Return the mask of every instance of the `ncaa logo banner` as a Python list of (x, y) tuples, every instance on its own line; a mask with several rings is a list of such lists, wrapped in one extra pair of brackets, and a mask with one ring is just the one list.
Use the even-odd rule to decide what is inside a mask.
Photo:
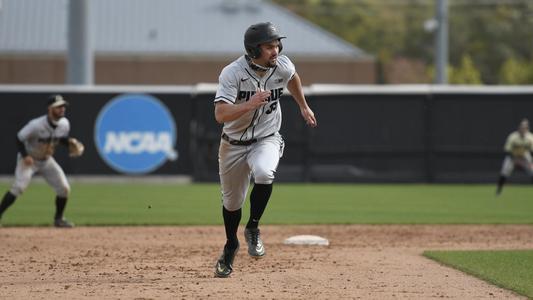
[(129, 174), (144, 174), (154, 171), (168, 160), (173, 161), (179, 157), (175, 149), (176, 141), (176, 127), (174, 119), (165, 105), (155, 97), (143, 94), (126, 94), (115, 97), (103, 107), (97, 118), (95, 126), (95, 144), (99, 154), (110, 167), (119, 172)]

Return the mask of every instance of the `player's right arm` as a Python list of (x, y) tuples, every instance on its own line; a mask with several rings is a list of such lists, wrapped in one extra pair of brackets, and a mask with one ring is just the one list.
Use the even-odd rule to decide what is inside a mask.
[(270, 95), (270, 91), (260, 91), (253, 95), (250, 100), (239, 104), (230, 104), (224, 101), (217, 101), (215, 104), (215, 118), (218, 123), (223, 123), (235, 120), (239, 118), (245, 114), (258, 108), (266, 104), (268, 99)]
[(33, 158), (29, 155), (28, 154), (25, 146), (23, 141), (20, 140), (17, 135), (16, 139), (18, 151), (23, 159), (25, 164), (28, 165), (32, 165), (33, 163)]
[(32, 122), (30, 122), (22, 128), (17, 134), (16, 138), (18, 151), (23, 159), (25, 164), (28, 165), (32, 165), (33, 163), (33, 159), (27, 152), (27, 150), (25, 146), (25, 142), (31, 135), (33, 131), (32, 128)]
[(241, 116), (266, 104), (267, 100), (270, 95), (270, 91), (257, 91), (248, 101), (236, 104), (237, 97), (239, 90), (239, 76), (231, 69), (231, 65), (223, 69), (219, 77), (219, 83), (214, 101), (215, 103), (215, 118), (218, 123), (223, 123), (233, 121), (240, 118)]
[(504, 148), (505, 153), (510, 155), (512, 151), (513, 135), (513, 133), (511, 133), (507, 138), (505, 143)]

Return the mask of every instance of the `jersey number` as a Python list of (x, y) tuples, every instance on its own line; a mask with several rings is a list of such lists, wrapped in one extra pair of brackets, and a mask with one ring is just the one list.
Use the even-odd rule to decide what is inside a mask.
[(277, 109), (277, 104), (279, 103), (275, 102), (271, 104), (269, 108), (266, 112), (266, 114), (270, 114), (271, 113)]

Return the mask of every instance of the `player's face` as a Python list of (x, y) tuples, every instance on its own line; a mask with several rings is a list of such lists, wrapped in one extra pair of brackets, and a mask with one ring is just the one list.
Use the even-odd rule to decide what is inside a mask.
[(59, 120), (60, 118), (64, 117), (66, 109), (66, 106), (63, 105), (63, 106), (49, 108), (49, 114), (51, 118), (55, 120)]
[(524, 122), (520, 124), (519, 128), (519, 132), (521, 135), (525, 135), (529, 130), (529, 124), (528, 124)]
[(520, 133), (522, 135), (526, 134), (529, 130), (529, 122), (525, 121), (522, 121), (518, 127), (518, 133)]
[(272, 67), (276, 66), (277, 62), (277, 58), (279, 53), (279, 45), (281, 43), (277, 40), (269, 42), (260, 45), (261, 49), (261, 56), (259, 60), (259, 64), (260, 64), (267, 67)]

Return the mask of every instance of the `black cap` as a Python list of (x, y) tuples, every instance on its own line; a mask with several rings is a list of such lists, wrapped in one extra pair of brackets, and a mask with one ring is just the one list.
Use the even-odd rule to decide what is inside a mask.
[(55, 107), (57, 107), (69, 105), (69, 103), (64, 99), (62, 95), (56, 94), (57, 95), (52, 95), (48, 97), (48, 101), (47, 102), (48, 108)]

